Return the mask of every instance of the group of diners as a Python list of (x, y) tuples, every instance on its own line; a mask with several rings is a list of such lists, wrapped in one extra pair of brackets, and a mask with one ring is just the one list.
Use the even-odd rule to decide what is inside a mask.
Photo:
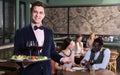
[(76, 35), (76, 39), (74, 40), (70, 38), (65, 38), (62, 45), (61, 44), (59, 54), (63, 56), (64, 57), (70, 57), (72, 60), (72, 62), (67, 64), (62, 64), (62, 65), (58, 63), (55, 62), (54, 67), (56, 71), (54, 75), (57, 74), (59, 74), (61, 70), (62, 71), (73, 71), (72, 68), (73, 67), (83, 67), (88, 69), (86, 70), (90, 70), (92, 68), (96, 69), (94, 70), (106, 69), (109, 62), (110, 57), (110, 53), (111, 53), (109, 49), (108, 48), (104, 48), (103, 46), (103, 42), (104, 43), (102, 38), (100, 37), (95, 38), (95, 34), (93, 33), (91, 33), (89, 38), (87, 39), (86, 44), (86, 48), (83, 47), (82, 36), (83, 35)]

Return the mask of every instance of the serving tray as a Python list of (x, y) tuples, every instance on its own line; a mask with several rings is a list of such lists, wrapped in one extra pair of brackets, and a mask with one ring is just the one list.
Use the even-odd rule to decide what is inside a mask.
[(41, 62), (50, 60), (50, 58), (48, 58), (46, 59), (38, 60), (26, 59), (21, 60), (17, 59), (10, 59), (7, 61), (14, 62)]
[(51, 59), (46, 56), (33, 56), (29, 57), (31, 56), (20, 55), (16, 56), (18, 55), (13, 55), (9, 60), (9, 61), (16, 62), (41, 62), (50, 60)]

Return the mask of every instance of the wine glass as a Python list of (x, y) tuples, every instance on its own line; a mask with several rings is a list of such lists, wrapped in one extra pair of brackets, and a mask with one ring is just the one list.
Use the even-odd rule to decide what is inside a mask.
[(41, 53), (42, 51), (42, 46), (37, 46), (38, 53), (38, 57)]
[(80, 64), (80, 63), (84, 56), (82, 55), (76, 55), (74, 58), (74, 60), (76, 64)]
[(91, 67), (94, 63), (94, 60), (90, 60), (89, 63), (90, 61)]
[(86, 69), (86, 64), (84, 60), (82, 62), (81, 60), (82, 68), (83, 66), (82, 72), (86, 72), (85, 67)]
[(92, 65), (94, 64), (94, 60), (89, 60), (90, 66), (91, 64), (90, 71), (90, 75), (95, 75), (95, 69)]
[(30, 53), (30, 57), (31, 57), (31, 53), (33, 49), (34, 50), (38, 44), (37, 43), (36, 41), (27, 41), (26, 44), (26, 46)]
[(36, 47), (38, 51), (38, 56), (41, 54), (42, 50), (43, 43), (41, 42), (39, 43), (38, 43), (37, 47)]
[(77, 64), (81, 63), (80, 62), (80, 56), (75, 56), (74, 58), (74, 62)]

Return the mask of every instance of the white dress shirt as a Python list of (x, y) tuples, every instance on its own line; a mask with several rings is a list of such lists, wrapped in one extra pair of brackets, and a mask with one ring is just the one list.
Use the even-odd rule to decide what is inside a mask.
[(34, 30), (34, 25), (32, 25), (33, 30), (36, 38), (39, 46), (43, 46), (44, 40), (44, 30), (39, 30), (41, 29)]
[[(102, 63), (92, 65), (93, 68), (94, 66), (95, 70), (100, 69), (106, 69), (107, 66), (109, 62), (110, 57), (110, 53), (111, 53), (109, 49), (107, 48), (106, 48), (103, 54), (104, 54), (104, 55)], [(91, 49), (86, 52), (85, 56), (82, 61), (85, 60), (89, 61), (91, 53)], [(103, 49), (102, 47), (101, 50), (95, 53), (94, 61), (95, 60), (98, 58), (98, 57), (100, 53)]]

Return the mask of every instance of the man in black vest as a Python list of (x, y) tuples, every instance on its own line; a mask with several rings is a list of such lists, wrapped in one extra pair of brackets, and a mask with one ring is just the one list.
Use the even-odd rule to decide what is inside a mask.
[(106, 48), (107, 49), (103, 48), (103, 42), (102, 38), (98, 37), (100, 38), (96, 38), (93, 43), (92, 49), (88, 50), (86, 54), (85, 55), (85, 56), (81, 62), (81, 63), (85, 63), (89, 69), (92, 67), (94, 67), (95, 70), (102, 69), (106, 69), (107, 66), (110, 58), (110, 50)]

